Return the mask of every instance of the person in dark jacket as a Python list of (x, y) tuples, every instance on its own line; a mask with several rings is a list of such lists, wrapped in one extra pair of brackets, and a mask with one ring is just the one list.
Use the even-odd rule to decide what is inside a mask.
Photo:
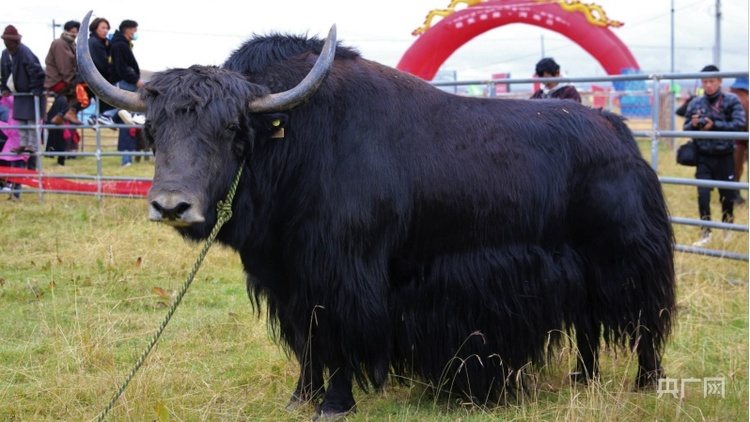
[[(692, 139), (698, 149), (695, 179), (726, 181), (734, 181), (734, 158), (735, 140), (711, 138), (710, 131), (742, 131), (745, 126), (745, 112), (739, 98), (730, 92), (722, 92), (721, 88), (722, 78), (708, 75), (700, 80), (705, 94), (691, 100), (686, 111), (686, 118), (683, 130), (706, 132), (706, 136)], [(733, 222), (733, 209), (736, 190), (718, 188), (719, 195), (722, 206), (722, 222)], [(712, 187), (698, 187), (698, 206), (701, 220), (711, 221), (710, 198)], [(693, 246), (703, 246), (711, 241), (711, 231), (709, 227), (702, 226), (700, 239)], [(713, 65), (707, 65), (700, 72), (719, 72), (718, 68)]]
[[(46, 117), (46, 96), (43, 95), (44, 87), (45, 73), (36, 55), (25, 45), (21, 43), (21, 36), (13, 25), (8, 25), (1, 36), (6, 47), (0, 58), (0, 91), (4, 97), (12, 94), (10, 92), (25, 93), (30, 93), (34, 96), (24, 95), (19, 95), (15, 97), (13, 108), (14, 119), (21, 125), (33, 125), (37, 120)], [(14, 152), (20, 153), (27, 152), (36, 152), (38, 147), (38, 139), (34, 128), (19, 129), (20, 139), (19, 146)]]
[[(581, 103), (581, 98), (576, 88), (571, 84), (562, 84), (558, 82), (545, 82), (541, 88), (533, 93), (530, 99), (544, 99), (551, 98), (572, 100)], [(536, 64), (536, 76), (547, 78), (560, 76), (560, 66), (555, 62), (553, 58), (544, 58)]]
[[(110, 71), (110, 42), (108, 38), (108, 34), (110, 29), (110, 25), (107, 19), (100, 17), (93, 20), (89, 26), (90, 35), (89, 36), (89, 49), (92, 60), (96, 68), (103, 77), (111, 82)], [(105, 102), (100, 102), (98, 106), (100, 115), (105, 112), (114, 108)], [(89, 92), (90, 98), (94, 98), (93, 92)], [(106, 123), (112, 123), (111, 119), (103, 121)]]
[[(111, 50), (110, 81), (121, 89), (135, 92), (145, 84), (140, 77), (140, 70), (132, 50), (132, 41), (137, 40), (138, 23), (132, 20), (124, 20), (112, 37)], [(118, 151), (135, 151), (137, 147), (137, 139), (130, 129), (119, 129), (118, 142)], [(132, 115), (126, 110), (121, 110), (116, 114), (124, 124), (133, 124)], [(122, 155), (122, 166), (129, 166), (132, 162), (132, 155)]]
[(112, 38), (110, 51), (111, 57), (110, 72), (110, 82), (123, 89), (135, 92), (138, 88), (142, 87), (144, 83), (141, 79), (139, 66), (132, 51), (133, 46), (132, 42), (137, 39), (138, 23), (132, 20), (124, 20), (114, 34)]
[[(46, 152), (67, 152), (67, 148), (63, 134), (64, 130), (62, 128), (58, 129), (49, 128), (46, 145)], [(52, 120), (55, 117), (66, 112), (68, 108), (68, 102), (64, 96), (57, 94), (48, 112), (48, 116), (45, 123), (60, 125)], [(66, 156), (57, 156), (57, 165), (65, 166)]]
[(110, 25), (107, 19), (99, 17), (93, 20), (89, 26), (89, 49), (92, 61), (99, 72), (105, 79), (111, 81), (109, 68), (110, 66), (110, 42), (108, 38), (108, 34), (110, 29)]

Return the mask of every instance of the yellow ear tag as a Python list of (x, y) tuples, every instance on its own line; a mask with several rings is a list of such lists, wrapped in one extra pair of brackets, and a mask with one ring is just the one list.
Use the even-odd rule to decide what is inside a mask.
[[(275, 133), (271, 134), (270, 138), (275, 139), (284, 138), (285, 133), (284, 132), (284, 128), (280, 128), (280, 129), (275, 132)], [(272, 122), (272, 126), (276, 127), (280, 126), (281, 122), (281, 121), (277, 119)]]

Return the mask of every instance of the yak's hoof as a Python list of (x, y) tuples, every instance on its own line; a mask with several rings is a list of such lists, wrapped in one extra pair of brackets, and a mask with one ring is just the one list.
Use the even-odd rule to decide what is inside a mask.
[(307, 405), (307, 402), (292, 398), (289, 402), (285, 408), (286, 410), (290, 411), (294, 411), (298, 410)]
[(297, 393), (293, 394), (289, 402), (286, 407), (286, 410), (293, 411), (300, 409), (308, 405), (313, 404), (317, 404), (321, 402), (324, 396), (325, 389), (321, 388), (312, 394), (306, 394), (304, 398), (299, 396)]
[(583, 372), (579, 371), (577, 371), (569, 373), (569, 377), (572, 382), (580, 383), (585, 384), (588, 382), (588, 378)]
[(577, 370), (569, 373), (569, 377), (572, 382), (583, 384), (588, 384), (590, 380), (591, 380), (597, 376), (596, 372), (592, 377), (585, 371)]
[(356, 412), (356, 405), (347, 411), (329, 410), (318, 408), (312, 418), (312, 422), (325, 422), (336, 421), (344, 418), (351, 414)]
[(662, 368), (657, 368), (659, 369), (649, 371), (641, 370), (639, 368), (638, 374), (636, 378), (635, 385), (635, 391), (650, 389), (656, 387), (660, 378), (664, 378), (664, 372)]

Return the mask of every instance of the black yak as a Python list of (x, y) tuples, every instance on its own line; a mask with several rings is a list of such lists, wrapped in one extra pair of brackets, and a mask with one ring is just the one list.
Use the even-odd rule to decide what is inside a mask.
[(224, 198), (240, 166), (245, 169), (233, 204), (233, 218), (221, 229), (218, 239), (238, 252), (247, 274), (247, 289), (252, 302), (265, 302), (275, 334), (300, 362), (300, 374), (290, 405), (317, 402), (316, 414), (329, 418), (354, 410), (353, 380), (364, 389), (382, 386), (390, 373), (425, 380), (438, 390), (462, 394), (478, 404), (495, 404), (523, 367), (541, 362), (565, 332), (574, 333), (580, 359), (571, 377), (583, 380), (596, 376), (600, 343), (628, 347), (638, 354), (637, 388), (652, 385), (663, 375), (660, 359), (674, 316), (673, 234), (660, 184), (621, 117), (572, 102), (467, 98), (446, 93), (413, 76), (362, 58), (354, 49), (336, 45), (334, 27), (326, 40), (277, 34), (253, 37), (234, 52), (221, 67), (201, 66), (157, 72), (139, 93), (120, 91), (99, 77), (88, 57), (86, 30), (79, 35), (78, 64), (90, 87), (108, 103), (147, 113), (144, 131), (155, 152), (155, 175), (149, 195), (149, 219), (172, 225), (187, 239), (206, 239), (217, 219), (216, 203)]

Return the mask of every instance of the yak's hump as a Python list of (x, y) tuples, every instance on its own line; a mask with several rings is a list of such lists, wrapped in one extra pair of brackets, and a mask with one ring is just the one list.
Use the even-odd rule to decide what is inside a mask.
[[(233, 52), (223, 65), (224, 68), (245, 74), (254, 74), (263, 73), (268, 66), (274, 63), (307, 53), (313, 53), (317, 55), (321, 53), (325, 40), (318, 37), (309, 37), (305, 35), (290, 35), (276, 32), (266, 35), (255, 35)], [(342, 46), (337, 42), (336, 59), (352, 59), (361, 57), (359, 53), (355, 48)]]

